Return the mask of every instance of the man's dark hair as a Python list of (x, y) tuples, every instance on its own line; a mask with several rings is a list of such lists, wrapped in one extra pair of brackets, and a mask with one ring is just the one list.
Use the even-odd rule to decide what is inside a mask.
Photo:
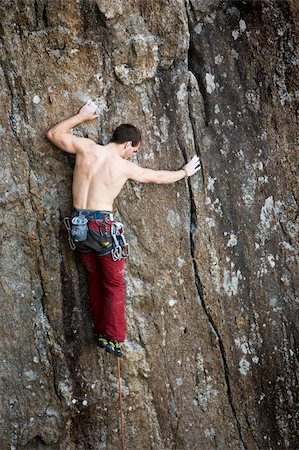
[(120, 124), (115, 130), (112, 137), (111, 142), (122, 144), (126, 142), (131, 141), (132, 142), (132, 146), (135, 147), (140, 143), (141, 139), (141, 133), (139, 129), (133, 125), (131, 124)]

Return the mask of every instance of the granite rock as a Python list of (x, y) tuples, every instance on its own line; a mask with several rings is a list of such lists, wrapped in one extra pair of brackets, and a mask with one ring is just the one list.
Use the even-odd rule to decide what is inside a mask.
[(75, 113), (86, 100), (93, 99), (99, 106), (100, 119), (77, 128), (75, 132), (106, 144), (115, 126), (123, 122), (134, 123), (142, 129), (143, 144), (137, 156), (138, 163), (149, 168), (177, 170), (195, 153), (200, 157), (201, 169), (196, 176), (169, 186), (141, 185), (128, 181), (116, 204), (116, 214), (125, 225), (132, 252), (126, 268), (128, 333), (121, 371), (127, 449), (183, 450), (224, 449), (295, 449), (298, 444), (298, 139), (298, 4), (295, 0), (235, 1), (205, 1), (79, 0), (75, 2), (20, 0), (0, 2), (1, 30), (0, 106), (2, 235), (1, 264), (1, 450), (48, 450), (120, 449), (116, 360), (95, 347), (84, 271), (77, 256), (69, 249), (62, 219), (70, 213), (73, 157), (54, 148), (44, 137), (46, 130), (57, 121)]

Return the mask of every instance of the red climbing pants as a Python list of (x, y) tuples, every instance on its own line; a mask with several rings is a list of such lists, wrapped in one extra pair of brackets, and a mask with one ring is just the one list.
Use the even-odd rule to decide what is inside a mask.
[(99, 256), (94, 252), (81, 253), (81, 258), (87, 273), (88, 279), (88, 293), (93, 319), (95, 333), (119, 342), (124, 342), (126, 330), (125, 305), (125, 283), (124, 279), (125, 259), (118, 261), (113, 261), (111, 255)]

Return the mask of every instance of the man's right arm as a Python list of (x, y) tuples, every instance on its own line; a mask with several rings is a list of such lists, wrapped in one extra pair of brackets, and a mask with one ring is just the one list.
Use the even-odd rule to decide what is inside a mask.
[(126, 161), (127, 165), (126, 168), (127, 174), (127, 178), (139, 182), (143, 183), (166, 184), (170, 184), (178, 181), (182, 179), (186, 176), (191, 176), (197, 172), (200, 168), (199, 158), (195, 155), (191, 160), (180, 169), (175, 171), (159, 170), (154, 170), (141, 167), (131, 162)]
[(85, 121), (94, 119), (98, 117), (96, 113), (96, 104), (91, 101), (89, 101), (80, 109), (79, 113), (58, 123), (46, 132), (46, 137), (56, 146), (62, 150), (66, 152), (75, 154), (79, 151), (85, 151), (96, 144), (93, 141), (87, 138), (84, 138), (73, 135), (69, 132), (71, 129)]

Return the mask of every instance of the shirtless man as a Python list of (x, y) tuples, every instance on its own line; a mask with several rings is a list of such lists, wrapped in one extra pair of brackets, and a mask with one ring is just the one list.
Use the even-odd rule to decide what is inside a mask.
[(199, 158), (195, 156), (179, 170), (173, 171), (160, 170), (156, 171), (139, 166), (127, 160), (139, 149), (141, 141), (141, 134), (137, 128), (129, 124), (122, 124), (116, 129), (110, 142), (104, 146), (97, 144), (90, 139), (75, 136), (68, 132), (80, 123), (97, 118), (96, 105), (89, 100), (80, 110), (77, 114), (59, 123), (47, 131), (46, 136), (50, 141), (62, 150), (76, 155), (72, 189), (73, 197), (73, 223), (83, 218), (88, 221), (87, 238), (74, 243), (79, 251), (88, 276), (88, 292), (93, 319), (94, 329), (98, 344), (102, 348), (118, 357), (122, 356), (121, 344), (125, 338), (126, 329), (125, 308), (125, 289), (124, 274), (126, 250), (122, 224), (116, 223), (113, 216), (113, 202), (128, 179), (138, 182), (145, 183), (168, 184), (173, 183), (196, 173), (199, 169)]

